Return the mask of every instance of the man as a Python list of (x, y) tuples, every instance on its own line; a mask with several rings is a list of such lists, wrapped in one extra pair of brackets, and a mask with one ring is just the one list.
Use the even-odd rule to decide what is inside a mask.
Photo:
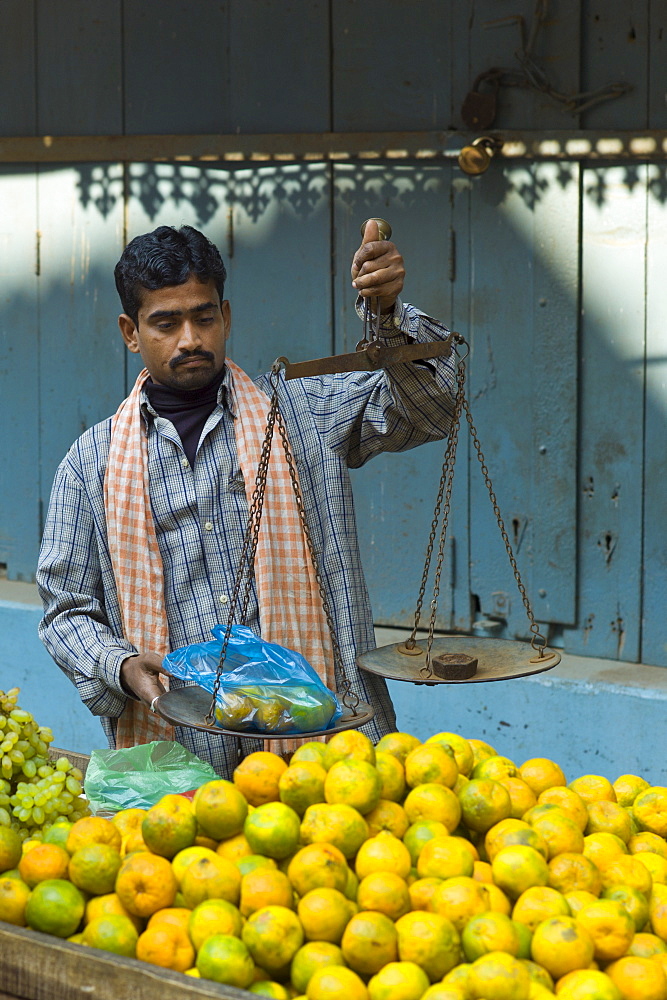
[[(224, 296), (225, 267), (216, 248), (196, 229), (161, 227), (131, 241), (114, 270), (122, 308), (118, 327), (129, 351), (140, 354), (146, 369), (115, 416), (86, 431), (73, 445), (56, 473), (36, 576), (45, 610), (39, 633), (52, 657), (77, 687), (84, 704), (100, 717), (111, 747), (129, 745), (155, 738), (174, 738), (229, 778), (241, 755), (261, 748), (261, 743), (178, 726), (172, 733), (149, 710), (164, 689), (159, 669), (168, 651), (211, 639), (211, 628), (227, 619), (266, 422), (271, 384), (268, 374), (253, 381), (226, 357), (232, 309)], [(380, 452), (402, 450), (446, 436), (453, 409), (454, 365), (451, 359), (393, 365), (390, 369), (278, 381), (280, 406), (303, 497), (306, 516), (346, 673), (353, 690), (377, 712), (365, 730), (374, 741), (397, 725), (384, 680), (358, 671), (354, 657), (375, 647), (372, 617), (358, 550), (349, 472)], [(330, 633), (297, 512), (283, 450), (274, 438), (254, 578), (244, 624), (265, 638), (303, 653), (330, 687), (334, 687)], [(402, 257), (392, 242), (380, 241), (376, 222), (370, 221), (350, 269), (360, 311), (365, 298), (380, 304), (380, 338), (388, 345), (445, 338), (447, 329), (399, 299), (405, 273)]]

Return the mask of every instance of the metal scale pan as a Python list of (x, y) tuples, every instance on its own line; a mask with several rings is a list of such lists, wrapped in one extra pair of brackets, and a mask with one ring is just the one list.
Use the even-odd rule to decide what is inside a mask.
[(303, 733), (282, 733), (276, 734), (254, 730), (235, 730), (222, 728), (215, 724), (208, 724), (206, 720), (211, 707), (211, 694), (201, 687), (191, 686), (173, 689), (159, 696), (155, 701), (154, 710), (163, 719), (173, 725), (196, 729), (212, 735), (222, 735), (255, 739), (294, 739), (309, 740), (321, 736), (331, 736), (338, 732), (362, 726), (371, 721), (375, 714), (374, 710), (368, 703), (360, 702), (354, 711), (347, 707), (343, 707), (343, 714), (336, 724), (325, 729)]
[(427, 665), (426, 647), (418, 643), (411, 649), (406, 649), (406, 643), (397, 643), (376, 648), (358, 657), (356, 661), (360, 669), (387, 679), (428, 685), (474, 683), (514, 679), (533, 675), (552, 669), (560, 662), (561, 654), (545, 646), (541, 651), (542, 655), (538, 655), (530, 643), (496, 638), (461, 635), (434, 636), (432, 642), (430, 671)]

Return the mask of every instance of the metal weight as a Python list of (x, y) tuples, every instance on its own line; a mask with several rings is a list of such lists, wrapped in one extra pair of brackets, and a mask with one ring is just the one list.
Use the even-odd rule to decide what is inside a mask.
[(392, 227), (386, 220), (379, 218), (370, 218), (363, 222), (360, 228), (361, 235), (364, 236), (366, 226), (369, 221), (373, 221), (378, 224), (379, 236), (380, 240), (390, 240), (392, 233)]
[(458, 159), (459, 166), (466, 174), (475, 176), (484, 173), (488, 168), (497, 144), (494, 140), (488, 137), (479, 137), (473, 141), (471, 145), (464, 146), (459, 154)]

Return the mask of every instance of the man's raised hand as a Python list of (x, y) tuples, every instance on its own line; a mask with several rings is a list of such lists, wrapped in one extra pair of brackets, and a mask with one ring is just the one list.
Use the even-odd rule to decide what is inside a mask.
[(379, 231), (377, 222), (371, 219), (366, 224), (362, 242), (353, 259), (351, 273), (353, 286), (363, 298), (380, 299), (380, 312), (390, 312), (403, 287), (405, 276), (404, 260), (393, 242), (379, 239)]

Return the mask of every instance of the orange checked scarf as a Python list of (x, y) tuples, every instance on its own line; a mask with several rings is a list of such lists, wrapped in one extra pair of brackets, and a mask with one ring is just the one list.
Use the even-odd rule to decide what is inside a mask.
[[(139, 375), (129, 396), (122, 402), (112, 421), (110, 450), (104, 484), (104, 497), (109, 548), (125, 637), (137, 650), (165, 656), (170, 650), (169, 634), (164, 603), (163, 570), (151, 508), (148, 468), (147, 432), (141, 413), (141, 389), (149, 375), (145, 368)], [(276, 429), (273, 437), (261, 523), (255, 559), (255, 577), (260, 616), (262, 638), (302, 653), (330, 690), (335, 691), (332, 643), (313, 566), (298, 512), (282, 440)], [(253, 495), (266, 427), (269, 406), (267, 397), (237, 365), (227, 359), (238, 456), (249, 506)], [(116, 744), (121, 747), (174, 738), (174, 729), (140, 702), (129, 699), (117, 725)], [(291, 753), (303, 740), (267, 740), (265, 748), (277, 753)], [(161, 675), (166, 688), (169, 679)]]

